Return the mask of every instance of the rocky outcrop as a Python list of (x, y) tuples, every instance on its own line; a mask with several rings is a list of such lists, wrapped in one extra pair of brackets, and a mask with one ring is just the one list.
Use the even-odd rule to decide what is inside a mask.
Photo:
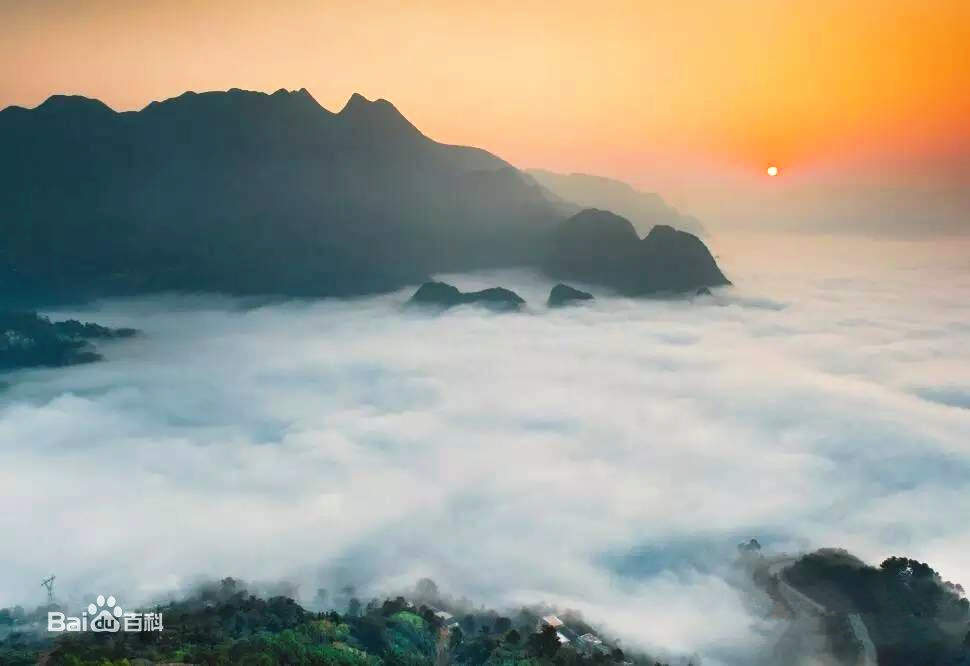
[(628, 220), (607, 211), (588, 209), (566, 220), (554, 231), (543, 269), (552, 277), (602, 284), (627, 295), (642, 295), (692, 292), (701, 288), (730, 284), (701, 240), (695, 236), (666, 225), (657, 225), (641, 240)]
[(560, 307), (582, 301), (593, 300), (593, 295), (587, 292), (582, 291), (561, 283), (559, 283), (552, 288), (547, 303), (549, 307)]
[(664, 225), (654, 227), (640, 243), (637, 253), (637, 264), (634, 268), (637, 291), (641, 293), (668, 292), (684, 292), (703, 287), (720, 286), (730, 284), (717, 265), (713, 257), (703, 242), (692, 234)]
[(494, 310), (512, 310), (519, 309), (525, 302), (518, 294), (505, 288), (495, 287), (473, 292), (462, 292), (452, 285), (441, 282), (427, 282), (422, 285), (409, 300), (409, 304), (446, 308), (468, 304), (478, 304)]

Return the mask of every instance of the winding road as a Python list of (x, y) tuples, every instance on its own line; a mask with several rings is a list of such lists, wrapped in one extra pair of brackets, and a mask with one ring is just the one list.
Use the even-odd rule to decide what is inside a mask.
[[(782, 573), (796, 562), (798, 558), (785, 556), (772, 561), (767, 568), (769, 574), (777, 583), (777, 591), (785, 605), (791, 610), (795, 617), (793, 624), (805, 636), (807, 632), (817, 637), (821, 644), (811, 646), (821, 651), (825, 649), (824, 630), (822, 620), (828, 611), (825, 606), (812, 599), (786, 582)], [(864, 622), (859, 614), (848, 614), (848, 620), (854, 636), (863, 651), (860, 666), (878, 666), (877, 651)]]

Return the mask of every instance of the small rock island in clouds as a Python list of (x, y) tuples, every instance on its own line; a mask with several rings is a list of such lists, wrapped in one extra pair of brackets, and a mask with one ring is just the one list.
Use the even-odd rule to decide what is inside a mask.
[(558, 282), (551, 290), (546, 304), (551, 307), (558, 307), (594, 299), (593, 295), (587, 292), (579, 290), (564, 284)]
[(471, 292), (462, 292), (452, 285), (440, 282), (427, 282), (420, 287), (409, 300), (409, 304), (436, 307), (445, 309), (460, 305), (480, 305), (490, 309), (503, 311), (516, 310), (525, 304), (524, 300), (514, 292), (508, 289), (500, 287), (494, 287)]

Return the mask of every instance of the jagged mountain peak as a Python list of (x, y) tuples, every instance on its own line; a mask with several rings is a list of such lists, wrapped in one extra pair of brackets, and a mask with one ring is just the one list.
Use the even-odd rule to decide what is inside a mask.
[(371, 131), (383, 129), (388, 130), (399, 130), (404, 129), (416, 134), (421, 134), (419, 130), (388, 100), (381, 98), (372, 101), (355, 91), (341, 110), (336, 114), (339, 119), (352, 124), (365, 127)]
[(242, 105), (252, 108), (278, 107), (282, 104), (297, 108), (302, 108), (329, 113), (313, 97), (304, 87), (293, 91), (282, 88), (272, 93), (233, 88), (227, 90), (207, 91), (203, 92), (187, 91), (175, 97), (149, 103), (142, 111), (153, 111), (166, 108), (181, 108), (185, 107), (198, 108), (242, 108)]
[(292, 101), (298, 103), (305, 103), (323, 109), (319, 103), (306, 88), (302, 87), (294, 90), (288, 90), (284, 88), (279, 89), (270, 95), (271, 98), (283, 99)]
[(376, 107), (381, 108), (399, 113), (392, 103), (385, 99), (381, 98), (370, 100), (358, 92), (354, 92), (339, 113), (343, 115), (356, 113)]

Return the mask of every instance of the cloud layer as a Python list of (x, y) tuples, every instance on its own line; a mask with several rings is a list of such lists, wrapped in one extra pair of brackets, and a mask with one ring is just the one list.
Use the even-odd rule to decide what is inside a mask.
[(63, 596), (108, 591), (126, 600), (152, 597), (207, 575), (294, 581), (308, 597), (318, 588), (348, 583), (375, 592), (400, 588), (427, 574), (447, 591), (497, 606), (545, 601), (582, 610), (632, 645), (656, 647), (730, 663), (759, 639), (745, 599), (728, 567), (735, 542), (754, 536), (782, 551), (837, 544), (873, 561), (902, 553), (927, 560), (950, 579), (970, 583), (965, 517), (970, 514), (970, 313), (966, 262), (921, 244), (916, 252), (872, 253), (867, 261), (835, 262), (818, 269), (747, 257), (728, 267), (738, 287), (697, 299), (651, 302), (602, 297), (588, 306), (550, 311), (541, 305), (550, 285), (532, 274), (512, 273), (450, 277), (463, 289), (498, 284), (518, 290), (531, 304), (525, 313), (498, 315), (464, 307), (435, 317), (401, 308), (407, 292), (353, 301), (239, 303), (231, 300), (187, 296), (100, 304), (83, 312), (55, 313), (143, 329), (142, 338), (102, 348), (108, 360), (91, 366), (14, 374), (0, 397), (0, 527), (0, 605), (37, 600), (39, 579), (54, 571)]

